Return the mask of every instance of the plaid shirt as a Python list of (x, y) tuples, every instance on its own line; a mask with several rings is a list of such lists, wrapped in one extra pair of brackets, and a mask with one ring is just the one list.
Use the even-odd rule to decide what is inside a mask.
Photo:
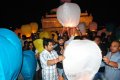
[(49, 66), (47, 65), (47, 61), (50, 60), (52, 60), (58, 58), (57, 52), (53, 50), (54, 51), (49, 52), (46, 50), (45, 50), (40, 54), (40, 58), (42, 70), (42, 80), (58, 80), (57, 73), (56, 64)]

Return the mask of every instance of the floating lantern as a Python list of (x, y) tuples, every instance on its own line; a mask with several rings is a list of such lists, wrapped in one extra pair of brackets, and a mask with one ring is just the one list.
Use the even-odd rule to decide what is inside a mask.
[(41, 39), (46, 38), (51, 38), (52, 37), (50, 33), (50, 32), (43, 31), (45, 32), (41, 32), (39, 35), (39, 36)]
[(26, 37), (30, 37), (31, 35), (32, 29), (31, 31), (31, 26), (27, 24), (28, 25), (22, 25), (21, 27), (21, 31), (23, 35), (26, 35)]
[(31, 28), (32, 32), (32, 33), (36, 33), (38, 30), (38, 24), (34, 22), (30, 23)]
[(64, 4), (59, 7), (58, 6), (57, 13), (57, 18), (60, 23), (65, 27), (76, 27), (79, 23), (80, 19), (80, 15), (81, 11), (79, 6), (77, 4), (73, 3), (64, 3)]

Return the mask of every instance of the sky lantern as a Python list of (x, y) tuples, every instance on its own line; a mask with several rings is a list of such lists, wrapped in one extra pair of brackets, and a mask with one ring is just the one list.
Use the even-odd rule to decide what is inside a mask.
[(27, 25), (22, 25), (21, 27), (21, 31), (23, 35), (26, 35), (26, 37), (30, 37), (31, 35), (32, 30), (30, 25), (26, 24)]
[(36, 33), (38, 30), (38, 24), (34, 22), (30, 23), (31, 28), (32, 32), (32, 33)]
[(39, 37), (40, 39), (47, 38), (52, 38), (52, 36), (50, 32), (44, 31), (39, 33)]
[(76, 27), (79, 23), (80, 19), (80, 15), (81, 11), (79, 6), (77, 4), (73, 3), (64, 3), (64, 4), (58, 7), (57, 12), (57, 18), (59, 22), (64, 26), (62, 27)]
[(64, 52), (65, 59), (63, 61), (63, 65), (65, 73), (68, 79), (69, 80), (93, 80), (94, 75), (97, 73), (100, 67), (102, 59), (101, 51), (97, 44), (95, 42), (88, 40), (72, 40), (66, 48)]
[(97, 23), (95, 22), (91, 22), (89, 26), (90, 31), (96, 31), (97, 29)]

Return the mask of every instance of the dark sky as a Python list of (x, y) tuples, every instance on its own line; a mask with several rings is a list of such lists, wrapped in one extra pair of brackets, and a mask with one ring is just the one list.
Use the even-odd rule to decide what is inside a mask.
[[(14, 0), (16, 1), (12, 0), (0, 0), (0, 26), (9, 27), (7, 26), (19, 27), (20, 25), (28, 23), (34, 21), (39, 23), (40, 25), (41, 17), (45, 12), (50, 10), (51, 9), (59, 6), (60, 4), (59, 0)], [(111, 0), (113, 1), (107, 0), (72, 0), (72, 2), (74, 2), (78, 4), (79, 5), (80, 5), (82, 12), (86, 11), (87, 10), (90, 14), (91, 12), (94, 18), (94, 21), (98, 22), (100, 25), (104, 25), (106, 23), (110, 23), (110, 22), (119, 24), (120, 20), (119, 22), (120, 16), (120, 12), (119, 5), (116, 4), (119, 2), (114, 2), (117, 0)]]

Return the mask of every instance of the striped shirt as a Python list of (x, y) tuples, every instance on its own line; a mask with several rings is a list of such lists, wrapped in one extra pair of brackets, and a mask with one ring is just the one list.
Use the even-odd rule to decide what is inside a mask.
[(42, 70), (42, 80), (58, 80), (57, 73), (56, 64), (49, 66), (47, 65), (47, 61), (50, 60), (52, 60), (58, 58), (57, 52), (53, 50), (54, 51), (49, 52), (46, 50), (45, 50), (40, 54), (40, 58)]

